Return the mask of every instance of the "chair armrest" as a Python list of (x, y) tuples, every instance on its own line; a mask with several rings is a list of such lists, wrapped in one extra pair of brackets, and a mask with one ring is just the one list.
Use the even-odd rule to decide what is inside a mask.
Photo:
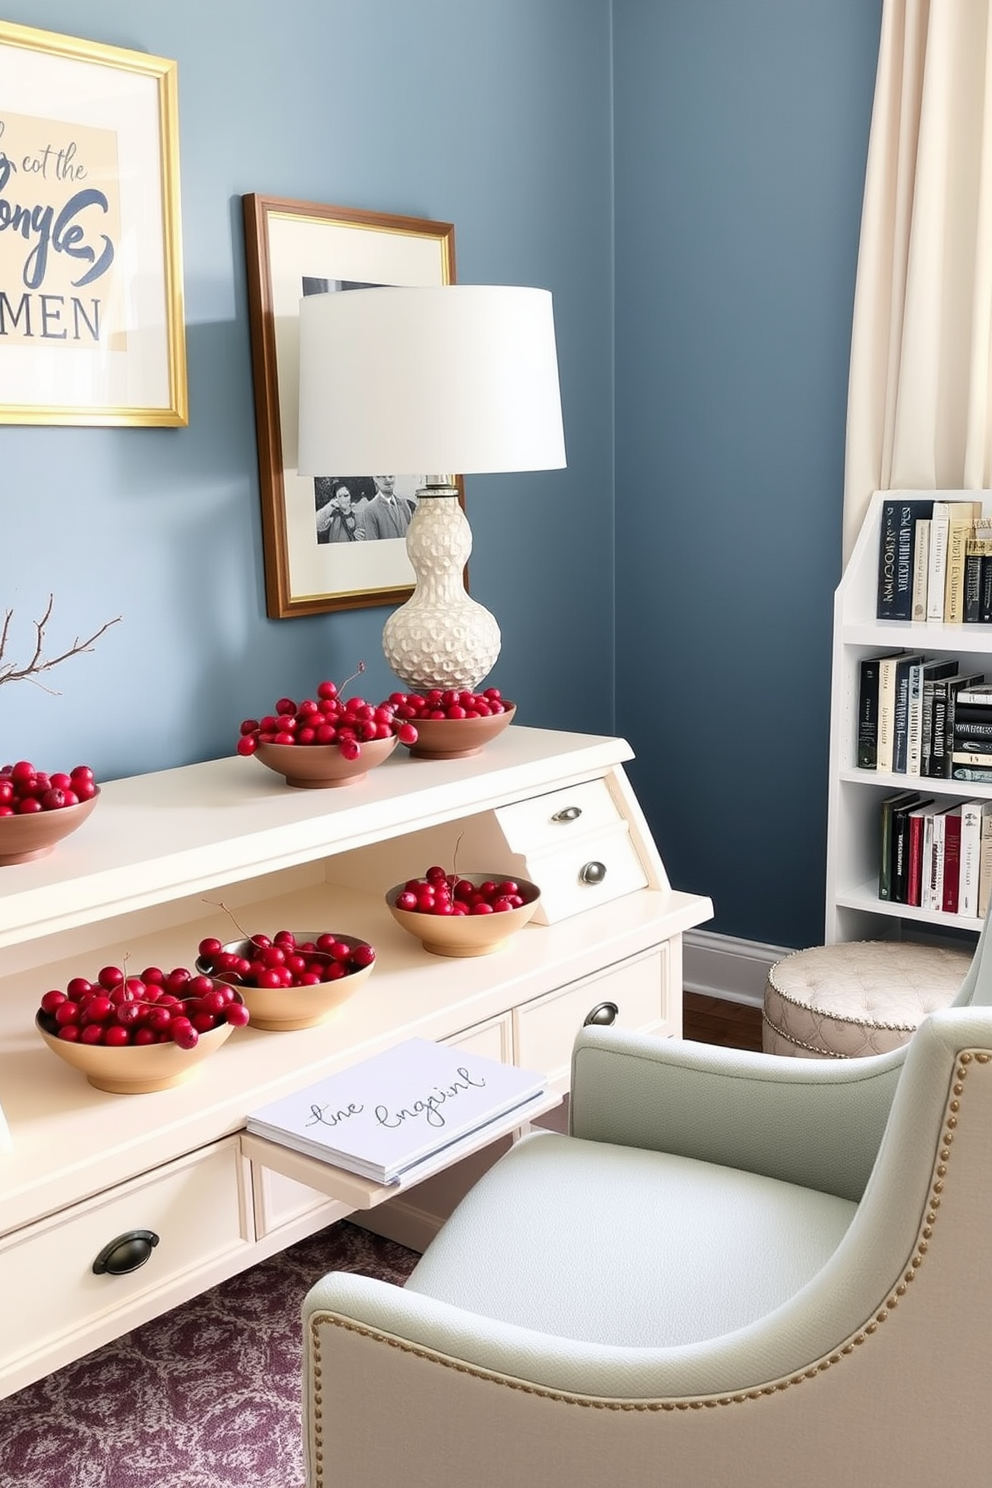
[(871, 1172), (905, 1055), (905, 1048), (867, 1058), (831, 1061), (794, 1059), (631, 1033), (616, 1029), (589, 1027), (580, 1031), (573, 1049), (570, 1107), (571, 1133), (578, 1137), (672, 1153), (757, 1172), (854, 1200), (859, 1199)]

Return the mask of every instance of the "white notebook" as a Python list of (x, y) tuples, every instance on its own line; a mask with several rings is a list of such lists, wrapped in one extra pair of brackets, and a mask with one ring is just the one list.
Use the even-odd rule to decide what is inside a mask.
[(544, 1075), (416, 1037), (248, 1114), (247, 1131), (382, 1183), (394, 1183), (413, 1166), (538, 1096), (546, 1086)]

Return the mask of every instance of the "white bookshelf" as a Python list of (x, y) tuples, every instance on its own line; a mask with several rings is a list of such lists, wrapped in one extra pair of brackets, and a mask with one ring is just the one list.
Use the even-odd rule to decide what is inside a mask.
[[(964, 665), (992, 677), (992, 625), (920, 623), (876, 620), (880, 512), (883, 499), (895, 493), (878, 491), (872, 498), (866, 519), (835, 596), (829, 767), (825, 936), (826, 943), (954, 932), (979, 932), (979, 919), (923, 910), (878, 898), (879, 810), (882, 798), (900, 789), (919, 788), (926, 794), (949, 801), (992, 798), (992, 784), (969, 783), (857, 768), (856, 759), (860, 663), (864, 658), (899, 649), (918, 651), (933, 657), (958, 657)], [(912, 491), (914, 498), (982, 500), (986, 514), (992, 513), (992, 491), (940, 492)]]

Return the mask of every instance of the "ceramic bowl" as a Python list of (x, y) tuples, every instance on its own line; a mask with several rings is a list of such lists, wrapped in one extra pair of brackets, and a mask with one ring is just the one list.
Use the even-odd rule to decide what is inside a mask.
[(308, 789), (334, 788), (355, 784), (363, 780), (369, 771), (384, 762), (396, 747), (397, 740), (394, 734), (387, 739), (362, 742), (359, 757), (351, 761), (345, 758), (336, 744), (322, 745), (301, 745), (259, 744), (253, 757), (266, 767), (284, 776), (287, 786)]
[(96, 794), (88, 800), (60, 809), (0, 817), (0, 867), (29, 861), (50, 854), (57, 843), (81, 826), (94, 809), (99, 798), (99, 787)]
[(409, 747), (411, 756), (426, 759), (454, 759), (475, 755), (510, 725), (516, 712), (514, 704), (501, 713), (476, 718), (456, 719), (411, 719), (418, 732), (417, 742)]
[(233, 1025), (225, 1022), (202, 1034), (194, 1048), (185, 1051), (173, 1042), (115, 1047), (66, 1041), (48, 1033), (42, 1025), (43, 1014), (36, 1015), (35, 1026), (49, 1049), (67, 1064), (83, 1073), (90, 1085), (101, 1091), (118, 1094), (136, 1094), (163, 1091), (185, 1082), (203, 1062), (220, 1049), (234, 1030)]
[[(435, 915), (396, 908), (396, 900), (406, 884), (397, 884), (386, 894), (386, 903), (393, 917), (402, 928), (421, 941), (424, 949), (432, 954), (453, 957), (476, 957), (499, 951), (533, 916), (539, 903), (540, 891), (537, 885), (513, 875), (524, 901), (523, 906), (517, 909), (482, 915)], [(489, 879), (503, 879), (507, 874), (498, 872), (459, 874), (471, 882), (481, 884)]]
[[(328, 1020), (344, 1002), (354, 995), (368, 979), (375, 965), (374, 961), (367, 966), (353, 971), (333, 981), (300, 987), (264, 988), (237, 983), (237, 990), (249, 1011), (251, 1026), (268, 1031), (290, 1031), (314, 1027)], [(249, 940), (240, 939), (224, 944), (223, 950), (242, 956), (247, 954)], [(215, 973), (202, 957), (197, 959), (196, 969), (222, 982), (226, 980), (223, 973)], [(324, 931), (294, 931), (298, 945), (315, 940)], [(358, 937), (329, 932), (353, 949), (368, 943)], [(324, 954), (314, 953), (316, 958), (326, 962), (332, 958)]]

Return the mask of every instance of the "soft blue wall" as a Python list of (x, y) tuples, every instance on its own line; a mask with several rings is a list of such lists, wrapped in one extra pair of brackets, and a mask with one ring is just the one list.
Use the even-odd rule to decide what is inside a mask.
[(677, 885), (714, 896), (717, 932), (800, 947), (822, 939), (832, 592), (839, 576), (846, 387), (861, 200), (882, 0), (614, 0), (616, 217), (617, 726), (638, 751), (633, 777)]
[(472, 591), (500, 619), (505, 647), (491, 680), (517, 699), (526, 722), (609, 732), (613, 723), (611, 148), (608, 3), (589, 0), (140, 0), (8, 0), (4, 19), (174, 58), (178, 62), (191, 425), (184, 430), (1, 428), (0, 607), (16, 609), (10, 654), (23, 657), (50, 589), (56, 596), (53, 648), (120, 612), (125, 618), (86, 656), (51, 674), (60, 698), (21, 683), (0, 697), (0, 755), (26, 756), (51, 769), (84, 757), (104, 779), (231, 752), (240, 718), (368, 661), (367, 692), (380, 697), (396, 685), (380, 655), (383, 608), (280, 622), (265, 619), (240, 197), (248, 191), (453, 221), (461, 281), (534, 284), (554, 291), (569, 462), (567, 472), (468, 479), (467, 502), (474, 533)]
[[(125, 616), (94, 652), (53, 674), (59, 698), (22, 683), (0, 696), (0, 752), (55, 767), (87, 758), (104, 779), (230, 752), (236, 721), (274, 699), (370, 662), (369, 693), (393, 686), (380, 655), (382, 609), (279, 622), (265, 619), (240, 199), (251, 191), (454, 221), (460, 280), (542, 284), (555, 294), (569, 465), (567, 472), (469, 479), (473, 591), (501, 620), (505, 645), (493, 680), (518, 699), (524, 723), (626, 734), (639, 754), (633, 773), (675, 884), (714, 895), (717, 931), (798, 946), (821, 937), (831, 594), (839, 571), (845, 387), (859, 212), (881, 0), (393, 0), (7, 0), (5, 18), (178, 60), (191, 421), (185, 431), (1, 428), (0, 608), (15, 607), (11, 652), (22, 656), (50, 589), (57, 598), (52, 647), (120, 612)], [(616, 337), (616, 500), (614, 496), (614, 329)]]

